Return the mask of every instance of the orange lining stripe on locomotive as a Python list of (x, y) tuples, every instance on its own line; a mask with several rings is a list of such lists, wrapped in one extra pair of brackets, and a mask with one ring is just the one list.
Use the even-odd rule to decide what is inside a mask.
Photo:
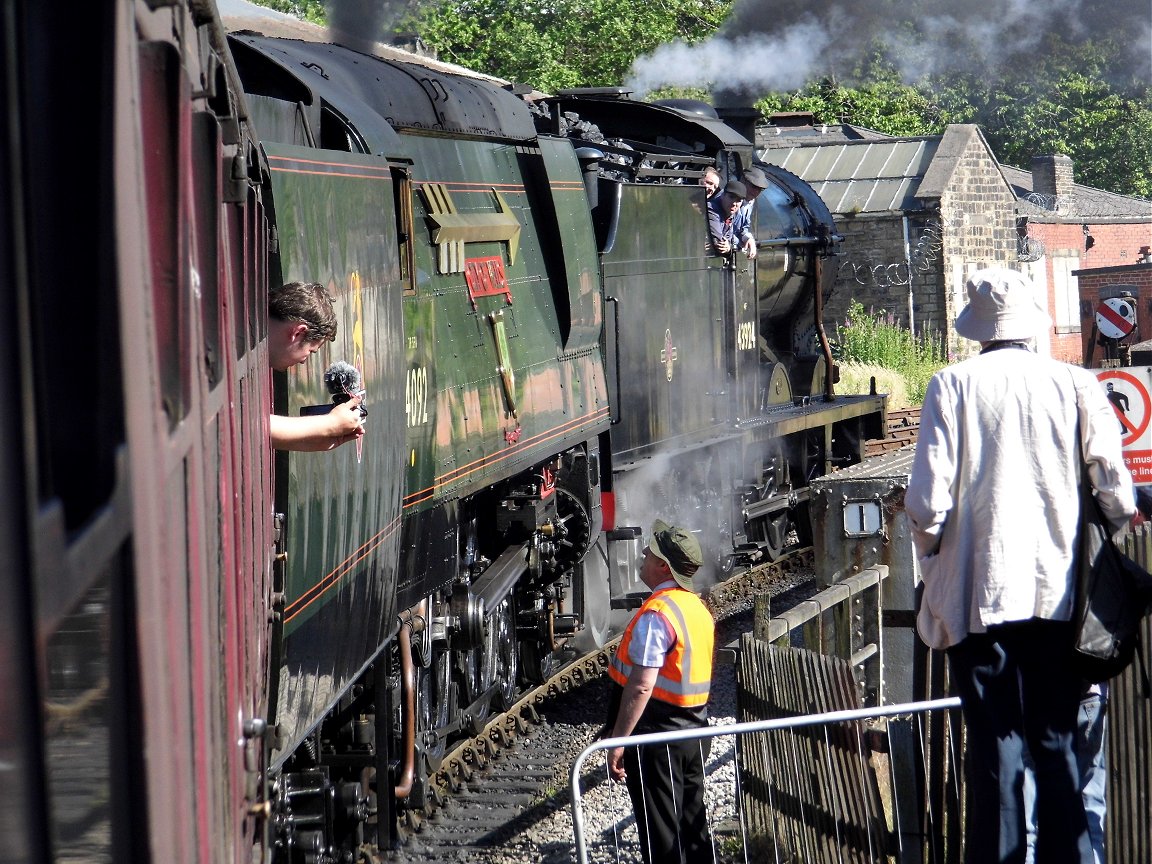
[(408, 502), (413, 496), (423, 495), (420, 501), (426, 500), (438, 488), (448, 482), (470, 474), (484, 467), (497, 464), (515, 454), (528, 445), (539, 443), (555, 438), (582, 422), (607, 413), (608, 409), (604, 408), (552, 428), (520, 441), (514, 447), (493, 456), (481, 457), (435, 478), (434, 486), (406, 496), (405, 501), (409, 503), (420, 503), (416, 501)]
[(286, 607), (285, 611), (284, 624), (291, 621), (337, 584), (346, 575), (351, 572), (353, 566), (361, 561), (397, 530), (401, 520), (395, 519), (390, 524), (363, 543), (351, 554), (338, 564), (333, 570)]
[[(364, 171), (374, 171), (381, 172), (390, 179), (391, 175), (391, 166), (384, 166), (366, 165), (358, 163), (345, 163), (314, 159), (309, 159), (298, 157), (268, 155), (269, 162), (275, 161), (306, 165), (315, 165), (342, 168), (352, 168)], [(293, 169), (284, 167), (275, 167), (271, 169), (284, 171)]]
[(454, 480), (458, 480), (483, 468), (493, 466), (517, 454), (529, 445), (541, 443), (558, 437), (581, 423), (607, 415), (609, 409), (605, 407), (522, 440), (513, 447), (496, 455), (482, 457), (435, 478), (433, 486), (405, 496), (404, 503), (405, 509), (426, 501), (434, 495), (437, 489)]
[(391, 178), (389, 177), (366, 174), (357, 174), (346, 172), (328, 171), (308, 170), (278, 167), (270, 167), (271, 171), (283, 173), (295, 173), (301, 175), (360, 179), (366, 179), (385, 182), (391, 182)]
[[(508, 183), (485, 183), (465, 181), (440, 181), (429, 179), (413, 180), (414, 185), (437, 183), (443, 186), (450, 191), (454, 190), (469, 191), (477, 189), (486, 190), (495, 188), (499, 190), (512, 191), (526, 191), (526, 187), (522, 184)], [(555, 189), (565, 189), (569, 191), (584, 190), (584, 184), (579, 181), (550, 181), (549, 186)]]

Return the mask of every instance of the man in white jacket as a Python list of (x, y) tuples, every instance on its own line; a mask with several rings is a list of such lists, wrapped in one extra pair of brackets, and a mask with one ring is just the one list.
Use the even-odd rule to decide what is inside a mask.
[(947, 651), (952, 678), (961, 698), (968, 736), (966, 757), (974, 804), (967, 821), (967, 859), (970, 864), (1023, 864), (1026, 849), (1022, 751), (1026, 742), (1035, 766), (1037, 822), (1036, 864), (1091, 864), (1092, 858), (1074, 748), (1082, 682), (1071, 668), (1073, 578), (1081, 466), (1086, 464), (1090, 481), (1108, 518), (1120, 529), (1135, 513), (1132, 482), (1123, 460), (1116, 417), (1093, 373), (1035, 354), (1033, 341), (1051, 325), (1029, 281), (1013, 270), (994, 268), (975, 272), (967, 282), (968, 304), (955, 321), (957, 334), (981, 343), (980, 355), (937, 372), (927, 388), (915, 456), (905, 500), (923, 580), (917, 627), (928, 646)]

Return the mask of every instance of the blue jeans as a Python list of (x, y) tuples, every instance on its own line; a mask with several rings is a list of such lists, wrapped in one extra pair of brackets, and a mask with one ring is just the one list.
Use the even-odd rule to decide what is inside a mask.
[[(1080, 774), (1081, 790), (1093, 853), (1094, 864), (1106, 864), (1105, 833), (1106, 820), (1107, 754), (1107, 726), (1106, 722), (1107, 688), (1105, 684), (1100, 686), (1102, 692), (1087, 692), (1081, 699), (1078, 716), (1077, 761)], [(1035, 828), (1035, 787), (1030, 756), (1026, 752), (1025, 804), (1028, 815), (1028, 853), (1025, 864), (1034, 864)]]
[(967, 735), (966, 762), (971, 804), (966, 829), (966, 860), (971, 864), (1024, 864), (1027, 852), (1027, 822), (1024, 798), (1024, 753), (1026, 745), (1033, 759), (1036, 782), (1036, 864), (1092, 864), (1092, 854), (1076, 756), (1077, 717), (1083, 685), (1070, 669), (1072, 636), (1070, 623), (1034, 619), (994, 626), (987, 633), (971, 635), (947, 651), (953, 681), (961, 697)]

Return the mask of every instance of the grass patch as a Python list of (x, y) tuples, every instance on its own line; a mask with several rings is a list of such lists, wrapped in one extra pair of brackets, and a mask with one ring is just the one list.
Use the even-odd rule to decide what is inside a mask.
[(906, 381), (900, 373), (892, 369), (881, 366), (851, 361), (838, 363), (839, 373), (839, 381), (837, 385), (837, 392), (848, 394), (866, 393), (870, 392), (871, 378), (876, 378), (876, 391), (888, 395), (887, 410), (896, 410), (913, 407), (909, 395)]
[[(841, 365), (841, 390), (845, 392), (867, 392), (869, 377), (876, 376), (878, 391), (890, 393), (890, 409), (922, 404), (927, 384), (933, 374), (948, 363), (947, 357), (934, 339), (917, 336), (901, 325), (892, 313), (876, 313), (865, 310), (862, 303), (854, 300), (850, 305), (845, 323), (837, 327), (833, 353)], [(862, 375), (863, 384), (860, 390), (854, 386), (856, 373)], [(897, 395), (898, 382), (902, 382), (902, 395)]]

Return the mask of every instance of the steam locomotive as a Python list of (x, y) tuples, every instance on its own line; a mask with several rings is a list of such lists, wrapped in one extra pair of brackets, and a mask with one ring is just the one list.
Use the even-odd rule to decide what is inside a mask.
[[(883, 435), (883, 396), (838, 396), (820, 312), (824, 263), (838, 240), (829, 212), (808, 185), (773, 165), (756, 207), (758, 257), (708, 255), (702, 169), (736, 177), (752, 164), (752, 145), (701, 103), (642, 104), (616, 88), (543, 95), (411, 55), (370, 56), (334, 43), (226, 28), (210, 2), (130, 0), (88, 8), (19, 0), (1, 18), (8, 99), (2, 157), (15, 194), (0, 223), (4, 315), (3, 417), (4, 539), (3, 683), (9, 710), (0, 713), (0, 807), (16, 857), (45, 861), (67, 848), (118, 861), (344, 861), (397, 844), (403, 812), (426, 806), (430, 778), (448, 747), (570, 656), (616, 635), (645, 590), (636, 577), (646, 526), (658, 515), (699, 530), (715, 578), (805, 540), (807, 480), (860, 459), (864, 439)], [(270, 453), (267, 415), (315, 410), (327, 400), (317, 364), (270, 375), (265, 337), (268, 284), (319, 280), (337, 297), (338, 337), (321, 351), (323, 365), (351, 364), (366, 390), (367, 435), (330, 453)], [(72, 26), (53, 27), (66, 7)]]

